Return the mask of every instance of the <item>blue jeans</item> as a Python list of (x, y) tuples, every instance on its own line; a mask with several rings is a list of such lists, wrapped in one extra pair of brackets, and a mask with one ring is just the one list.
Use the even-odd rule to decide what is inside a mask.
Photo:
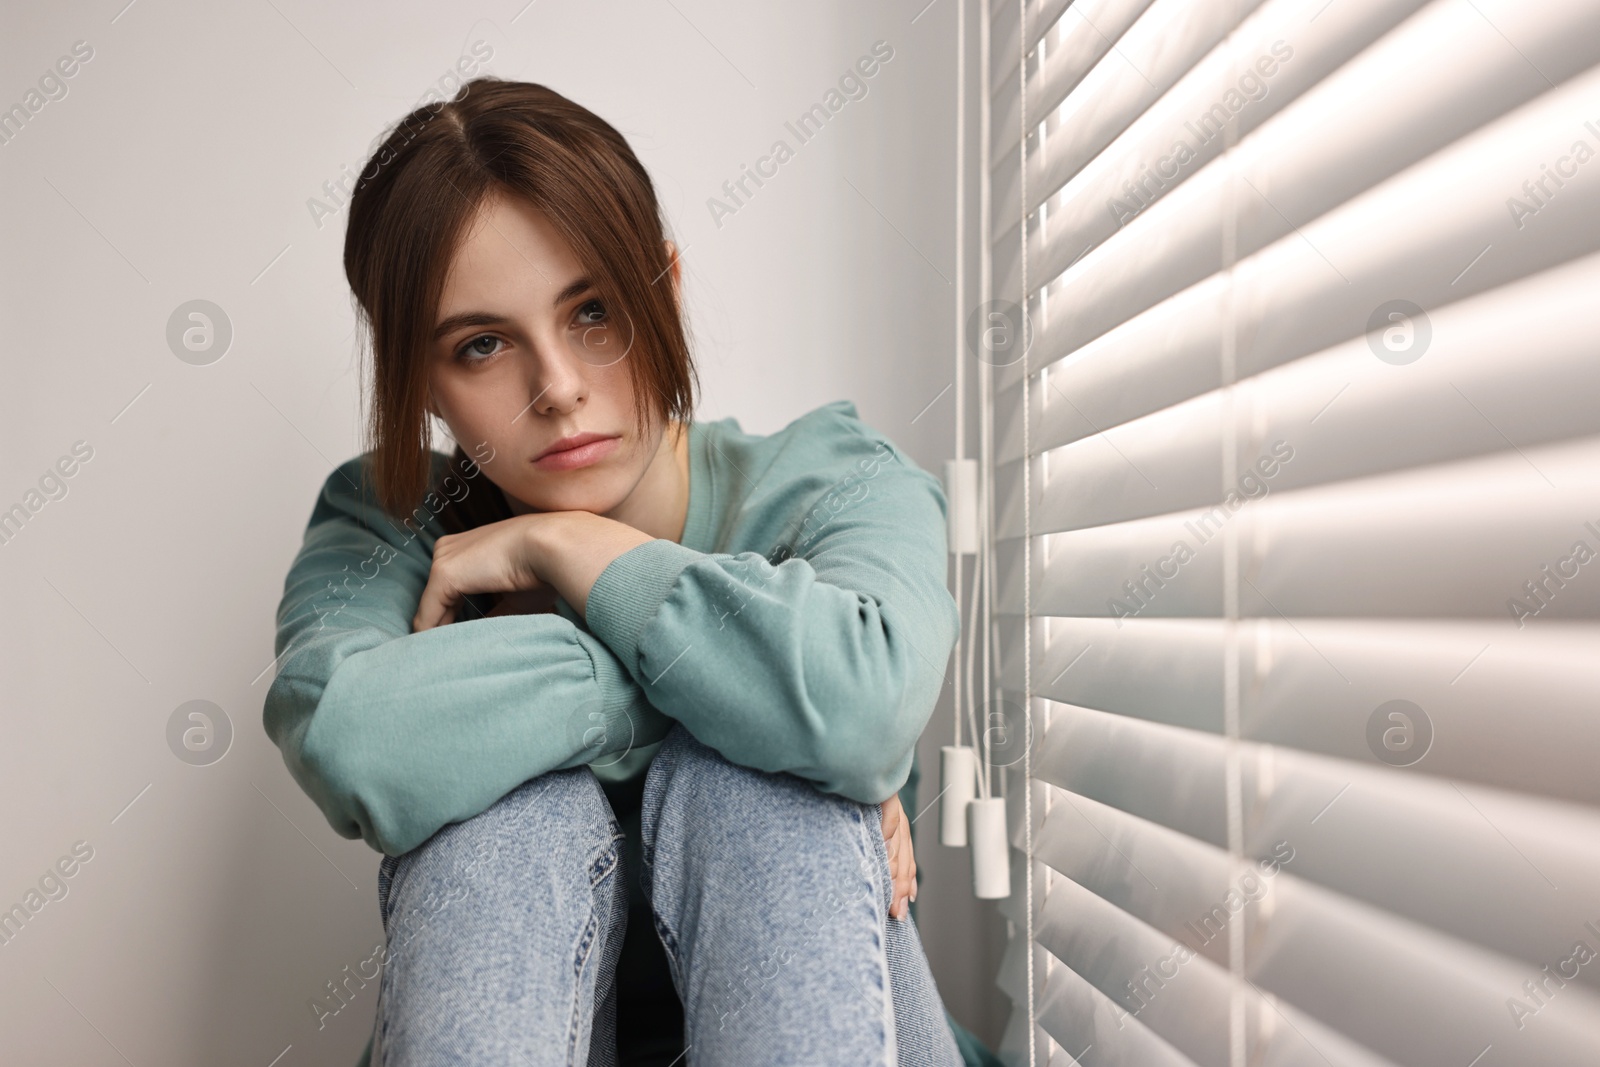
[(633, 1021), (620, 1007), (616, 980), (630, 913), (651, 923), (682, 1011), (683, 1067), (757, 1064), (960, 1067), (961, 1061), (912, 920), (889, 918), (892, 889), (879, 807), (822, 792), (801, 778), (734, 765), (675, 724), (648, 768), (637, 813), (637, 842), (625, 832), (596, 776), (586, 767), (548, 773), (521, 785), (477, 817), (446, 826), (420, 847), (381, 863), (378, 892), (387, 939), (371, 1067), (415, 1067), (444, 1064), (616, 1065), (619, 1024), (625, 1038)]

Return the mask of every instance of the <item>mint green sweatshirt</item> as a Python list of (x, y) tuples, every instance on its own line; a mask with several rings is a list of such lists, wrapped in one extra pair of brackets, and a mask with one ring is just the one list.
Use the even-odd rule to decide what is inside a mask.
[[(586, 625), (563, 599), (554, 614), (475, 617), (414, 634), (410, 625), (428, 576), (443, 498), (430, 495), (411, 524), (389, 519), (364, 485), (362, 456), (344, 463), (325, 482), (288, 575), (277, 617), (278, 672), (265, 697), (264, 724), (292, 775), (339, 833), (392, 856), (412, 850), (445, 825), (474, 817), (522, 782), (551, 770), (589, 765), (605, 786), (642, 776), (673, 720), (737, 765), (801, 776), (822, 789), (866, 804), (884, 801), (907, 783), (915, 745), (937, 701), (960, 621), (947, 586), (946, 499), (940, 482), (859, 418), (851, 401), (820, 406), (769, 436), (746, 434), (734, 418), (689, 425), (689, 508), (681, 543), (658, 538), (625, 551), (604, 569), (589, 592)], [(450, 482), (468, 492), (499, 492), (476, 468)], [(442, 478), (451, 457), (434, 452), (435, 475)]]

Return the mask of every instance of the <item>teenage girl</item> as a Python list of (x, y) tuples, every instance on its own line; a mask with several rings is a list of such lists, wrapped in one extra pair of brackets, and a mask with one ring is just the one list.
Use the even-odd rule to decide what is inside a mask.
[[(764, 437), (744, 433), (735, 419), (694, 422), (695, 380), (681, 304), (679, 252), (665, 235), (652, 182), (624, 139), (600, 118), (544, 86), (482, 78), (404, 118), (367, 163), (350, 201), (344, 263), (373, 352), (368, 452), (333, 471), (319, 494), (278, 610), (279, 672), (265, 701), (264, 723), (290, 770), (339, 832), (381, 850), (380, 907), (386, 931), (376, 1027), (363, 1064), (661, 1064), (857, 1064), (961, 1064), (907, 906), (917, 891), (908, 820), (898, 800), (960, 624), (946, 584), (945, 501), (939, 482), (837, 400)], [(445, 423), (458, 446), (450, 456), (430, 448), (429, 415)]]

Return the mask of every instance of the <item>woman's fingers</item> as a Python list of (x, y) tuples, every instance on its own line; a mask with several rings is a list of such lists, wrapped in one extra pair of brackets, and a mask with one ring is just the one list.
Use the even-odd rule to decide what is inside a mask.
[(916, 867), (913, 849), (908, 834), (906, 852), (907, 862), (909, 869), (909, 875), (910, 887), (908, 897), (908, 902), (915, 902), (917, 895)]
[(881, 803), (881, 827), (885, 842), (892, 889), (889, 913), (892, 917), (898, 917), (900, 905), (899, 878), (900, 859), (899, 854), (899, 841), (896, 831), (900, 809), (897, 795)]
[[(881, 816), (881, 827), (885, 842), (892, 885), (898, 887), (897, 876), (899, 862), (898, 851), (899, 843), (895, 833), (896, 817), (898, 808), (888, 800), (880, 804)], [(895, 915), (898, 903), (897, 888), (891, 899), (890, 914)]]
[(915, 865), (908, 821), (902, 820), (900, 830), (903, 840), (899, 851), (902, 867), (897, 883), (897, 887), (903, 899), (900, 912), (900, 919), (909, 918), (909, 904), (914, 891)]
[(455, 612), (462, 595), (455, 590), (444, 569), (436, 565), (430, 571), (429, 579), (422, 593), (413, 621), (413, 631), (416, 632), (448, 624), (454, 620)]
[(897, 794), (882, 804), (882, 829), (885, 837), (893, 886), (890, 915), (902, 920), (909, 916), (909, 902), (915, 890), (914, 880), (915, 868), (911, 842), (909, 823), (906, 819)]
[(535, 516), (519, 516), (456, 534), (442, 535), (434, 544), (429, 575), (413, 620), (413, 631), (421, 631), (453, 622), (464, 598), (473, 594), (541, 591), (548, 596), (551, 592), (533, 571), (529, 560), (527, 531)]

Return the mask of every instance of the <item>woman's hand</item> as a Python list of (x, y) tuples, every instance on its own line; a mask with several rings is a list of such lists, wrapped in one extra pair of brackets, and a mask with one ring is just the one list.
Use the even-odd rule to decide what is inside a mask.
[[(543, 598), (553, 605), (555, 593), (536, 573), (530, 535), (542, 515), (517, 516), (456, 534), (443, 535), (435, 542), (429, 576), (412, 623), (414, 633), (453, 622), (464, 597), (481, 593), (528, 594), (519, 603), (536, 604)], [(512, 605), (503, 600), (496, 613), (511, 613)], [(499, 611), (502, 604), (509, 610)]]
[(894, 887), (890, 915), (903, 920), (909, 916), (909, 901), (915, 900), (917, 891), (916, 872), (909, 822), (905, 815), (897, 793), (881, 804), (882, 816), (882, 828), (888, 851), (890, 869)]
[(478, 593), (529, 594), (519, 602), (535, 604), (533, 608), (497, 604), (496, 614), (523, 613), (547, 604), (552, 608), (557, 595), (585, 620), (588, 593), (601, 573), (618, 555), (655, 538), (619, 521), (584, 511), (526, 513), (460, 533), (441, 536), (434, 544), (431, 570), (412, 623), (415, 632), (451, 623), (464, 597)]

